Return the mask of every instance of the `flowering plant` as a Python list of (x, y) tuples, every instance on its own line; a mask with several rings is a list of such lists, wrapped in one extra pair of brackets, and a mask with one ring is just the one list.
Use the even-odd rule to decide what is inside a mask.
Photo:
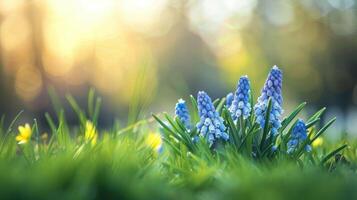
[[(335, 118), (331, 119), (327, 124), (317, 131), (309, 131), (315, 129), (326, 109), (322, 108), (304, 122), (302, 119), (296, 119), (307, 103), (303, 103), (296, 107), (293, 112), (283, 118), (283, 98), (282, 91), (283, 75), (281, 70), (275, 65), (271, 70), (265, 83), (260, 96), (255, 104), (251, 95), (250, 82), (248, 76), (242, 76), (238, 82), (237, 89), (234, 93), (230, 93), (224, 98), (212, 101), (206, 92), (202, 91), (198, 92), (197, 99), (191, 96), (191, 116), (185, 102), (181, 99), (176, 106), (176, 116), (173, 118), (165, 113), (164, 116), (166, 120), (162, 120), (157, 115), (152, 115), (162, 127), (163, 139), (171, 151), (180, 155), (186, 151), (196, 155), (215, 155), (222, 154), (233, 151), (257, 160), (268, 159), (272, 160), (283, 156), (298, 160), (304, 155), (311, 154), (312, 150), (312, 143), (323, 135), (328, 128), (334, 123)], [(323, 159), (317, 158), (323, 163), (345, 148), (348, 145), (344, 145), (327, 155)]]

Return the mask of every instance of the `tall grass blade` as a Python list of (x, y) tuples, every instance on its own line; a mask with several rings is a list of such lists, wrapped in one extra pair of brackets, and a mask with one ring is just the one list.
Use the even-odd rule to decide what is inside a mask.
[(265, 122), (264, 126), (263, 133), (260, 144), (260, 150), (263, 151), (264, 149), (265, 144), (267, 136), (269, 132), (270, 120), (270, 115), (272, 108), (272, 100), (273, 99), (269, 98), (267, 108), (265, 119)]
[(320, 164), (323, 165), (330, 159), (336, 155), (338, 153), (343, 150), (347, 147), (349, 146), (346, 144), (344, 145), (343, 145), (330, 153), (323, 158)]

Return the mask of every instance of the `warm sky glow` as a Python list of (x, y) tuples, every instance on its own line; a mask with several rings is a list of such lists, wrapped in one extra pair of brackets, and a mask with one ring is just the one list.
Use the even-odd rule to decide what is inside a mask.
[[(257, 0), (208, 0), (186, 1), (152, 0), (40, 0), (36, 1), (18, 0), (0, 0), (0, 39), (2, 59), (5, 75), (14, 81), (13, 88), (21, 99), (28, 103), (36, 100), (49, 83), (60, 87), (81, 89), (86, 86), (96, 87), (101, 93), (121, 103), (129, 101), (134, 82), (140, 69), (144, 65), (151, 68), (147, 74), (152, 78), (150, 85), (156, 85), (155, 78), (159, 60), (162, 52), (167, 50), (175, 52), (172, 59), (175, 60), (176, 47), (187, 41), (181, 48), (190, 48), (191, 39), (198, 43), (194, 47), (207, 48), (218, 67), (227, 74), (229, 83), (235, 81), (237, 73), (247, 73), (257, 76), (264, 73), (246, 66), (268, 66), (267, 58), (262, 47), (265, 42), (276, 42), (272, 40), (265, 40), (260, 29), (268, 26), (284, 34), (306, 24), (299, 22), (299, 6), (304, 7), (315, 15), (325, 16), (335, 10), (343, 11), (338, 15), (330, 15), (324, 23), (331, 23), (331, 29), (337, 34), (347, 34), (357, 31), (355, 24), (357, 17), (353, 18), (352, 8), (356, 5), (354, 0), (343, 1), (331, 0), (321, 3), (321, 9), (305, 1), (298, 6), (292, 1), (277, 0), (269, 3)], [(301, 47), (298, 34), (297, 40), (288, 42), (291, 53), (277, 60), (296, 63), (307, 66), (305, 71), (311, 71), (311, 65), (309, 54), (302, 55), (292, 51)], [(327, 48), (325, 40), (316, 27), (307, 23), (309, 33), (305, 34), (306, 41), (321, 41), (315, 44), (315, 48), (323, 50)], [(316, 88), (321, 85), (320, 81), (315, 82)], [(185, 49), (181, 52), (185, 56)], [(290, 48), (292, 44), (296, 48)]]

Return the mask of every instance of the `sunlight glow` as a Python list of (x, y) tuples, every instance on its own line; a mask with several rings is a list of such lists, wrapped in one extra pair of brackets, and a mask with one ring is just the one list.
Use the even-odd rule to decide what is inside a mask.
[(154, 23), (160, 18), (165, 7), (167, 3), (167, 0), (123, 0), (121, 6), (122, 12), (122, 16), (123, 20), (125, 23), (135, 27), (136, 26), (146, 26), (144, 27), (150, 26)]
[(42, 84), (43, 84), (41, 75), (38, 69), (33, 66), (22, 66), (17, 70), (15, 78), (15, 88), (16, 94), (24, 100), (26, 101), (30, 101), (37, 97), (39, 93), (40, 93), (42, 88)]
[(1, 31), (1, 39), (4, 50), (9, 51), (15, 50), (20, 46), (22, 46), (24, 42), (27, 42), (30, 33), (29, 32), (29, 26), (24, 15), (16, 15), (6, 18), (2, 24)]

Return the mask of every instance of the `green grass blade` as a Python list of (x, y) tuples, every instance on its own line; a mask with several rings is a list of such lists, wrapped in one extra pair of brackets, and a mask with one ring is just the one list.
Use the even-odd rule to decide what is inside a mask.
[(100, 112), (102, 103), (102, 100), (99, 96), (96, 100), (96, 102), (94, 107), (94, 111), (93, 115), (92, 120), (95, 125), (97, 125)]
[(220, 115), (222, 112), (222, 110), (224, 106), (226, 103), (226, 98), (222, 98), (216, 108), (217, 111)]
[(315, 120), (319, 118), (321, 118), (321, 117), (326, 110), (326, 107), (323, 108), (318, 111), (311, 117), (310, 118), (307, 122), (307, 124), (310, 123)]
[(303, 153), (304, 150), (307, 145), (310, 145), (328, 129), (336, 120), (336, 118), (334, 118), (328, 122), (324, 127), (319, 130), (313, 138), (312, 140), (308, 139), (310, 138), (310, 134), (304, 142), (300, 147), (296, 153), (295, 156), (296, 159), (300, 157)]
[(86, 123), (86, 119), (85, 114), (80, 107), (76, 101), (73, 97), (72, 95), (66, 95), (66, 97), (71, 107), (76, 114), (82, 125), (84, 125)]
[(189, 134), (186, 130), (185, 128), (181, 129), (180, 125), (174, 122), (176, 122), (166, 113), (164, 113), (165, 118), (167, 119), (170, 124), (174, 129), (177, 133), (177, 134), (181, 136), (183, 144), (184, 143), (192, 152), (194, 149), (194, 145), (191, 138)]
[(51, 130), (51, 132), (53, 135), (56, 131), (56, 126), (52, 118), (49, 113), (48, 114), (46, 111), (45, 116), (47, 123), (49, 126)]
[(193, 124), (197, 123), (199, 120), (198, 107), (196, 99), (192, 96), (194, 95), (190, 95), (191, 102), (192, 106), (191, 114), (193, 122)]
[(3, 150), (3, 148), (7, 142), (7, 140), (9, 136), (12, 131), (14, 125), (20, 117), (24, 111), (22, 109), (15, 117), (11, 122), (5, 133), (4, 137), (2, 139), (0, 147), (0, 152), (4, 151)]
[(60, 99), (54, 88), (55, 87), (50, 86), (49, 88), (48, 86), (47, 92), (48, 90), (48, 94), (50, 98), (51, 103), (56, 114), (58, 119), (59, 119), (60, 115), (60, 111), (61, 111), (63, 107), (60, 101)]
[(330, 159), (336, 155), (336, 154), (345, 149), (348, 145), (346, 144), (344, 145), (343, 145), (330, 153), (323, 158), (320, 164), (323, 165)]
[(95, 93), (95, 89), (93, 88), (91, 88), (88, 93), (88, 109), (87, 107), (88, 111), (88, 114), (90, 118), (93, 118), (94, 114), (94, 107)]
[(302, 103), (287, 117), (282, 121), (282, 126), (280, 130), (282, 131), (285, 130), (285, 129), (295, 118), (303, 109), (306, 105), (308, 103), (304, 102)]
[(236, 126), (232, 118), (230, 113), (227, 108), (224, 108), (223, 111), (223, 115), (230, 131), (229, 130), (230, 136), (233, 140), (232, 140), (235, 146), (238, 147), (239, 145), (239, 131)]
[(5, 123), (4, 125), (5, 121), (5, 115), (2, 115), (0, 121), (0, 130), (2, 135), (4, 131), (4, 127)]
[(152, 114), (152, 115), (154, 118), (163, 128), (174, 136), (174, 138), (180, 141), (183, 139), (174, 131), (165, 124), (161, 119), (156, 116), (157, 115)]
[(315, 125), (317, 123), (322, 119), (318, 118), (314, 120), (313, 120), (306, 124), (306, 128), (308, 129)]
[(180, 130), (180, 131), (184, 132), (187, 131), (187, 130), (184, 125), (179, 118), (175, 117), (175, 119), (174, 119)]
[(218, 97), (217, 100), (216, 98), (213, 102), (214, 107), (217, 107), (221, 101)]
[(336, 120), (336, 118), (331, 119), (323, 128), (322, 128), (318, 131), (311, 141), (310, 144), (312, 143), (326, 131)]
[(263, 133), (260, 144), (260, 150), (263, 151), (266, 139), (269, 131), (270, 121), (270, 115), (272, 108), (272, 101), (271, 97), (268, 101), (268, 105), (265, 118), (265, 125), (263, 131)]
[(181, 155), (181, 152), (171, 141), (164, 137), (163, 140), (166, 144), (167, 144), (173, 149), (176, 154)]
[(10, 133), (11, 132), (14, 125), (17, 121), (24, 111), (22, 109), (15, 117), (11, 122), (6, 132), (6, 135)]

